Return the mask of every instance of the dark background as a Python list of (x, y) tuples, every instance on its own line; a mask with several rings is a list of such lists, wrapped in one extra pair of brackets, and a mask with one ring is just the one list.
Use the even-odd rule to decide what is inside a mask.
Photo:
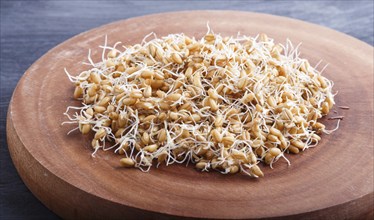
[(208, 9), (225, 10), (241, 10), (267, 13), (295, 18), (325, 26), (342, 32), (357, 38), (373, 46), (373, 18), (374, 8), (373, 1), (350, 1), (346, 0), (336, 1), (167, 1), (163, 0), (147, 1), (142, 0), (136, 1), (42, 1), (1, 1), (1, 46), (0, 69), (1, 78), (0, 91), (0, 141), (0, 219), (55, 219), (59, 218), (41, 204), (24, 185), (17, 173), (11, 161), (6, 142), (6, 113), (12, 93), (19, 79), (28, 67), (46, 52), (58, 44), (79, 33), (104, 24), (114, 21), (147, 14), (171, 11)]

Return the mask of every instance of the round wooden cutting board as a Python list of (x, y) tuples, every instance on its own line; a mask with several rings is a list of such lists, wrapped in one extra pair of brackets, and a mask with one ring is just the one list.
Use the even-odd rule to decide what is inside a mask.
[[(33, 193), (50, 209), (63, 218), (72, 219), (131, 219), (183, 217), (212, 218), (270, 218), (274, 217), (315, 219), (372, 218), (373, 211), (373, 47), (349, 36), (326, 28), (297, 20), (264, 14), (230, 11), (194, 11), (151, 15), (115, 22), (86, 32), (72, 38), (52, 49), (29, 68), (20, 81), (13, 95), (8, 114), (7, 131), (9, 149), (14, 163), (22, 179)], [(87, 62), (88, 49), (92, 50), (93, 61), (101, 60), (101, 50), (98, 46), (103, 44), (107, 34), (109, 46), (120, 40), (124, 44), (140, 43), (145, 35), (154, 32), (159, 36), (182, 32), (190, 36), (200, 37), (207, 33), (207, 21), (214, 32), (227, 36), (241, 34), (254, 36), (260, 33), (266, 33), (277, 42), (284, 43), (288, 37), (295, 44), (302, 42), (301, 55), (315, 65), (320, 60), (329, 65), (323, 74), (335, 82), (334, 90), (339, 92), (336, 98), (337, 105), (350, 106), (349, 111), (335, 107), (330, 115), (343, 115), (339, 130), (330, 135), (324, 135), (319, 145), (295, 156), (290, 155), (291, 166), (281, 159), (273, 168), (264, 167), (265, 177), (258, 179), (250, 178), (244, 175), (223, 175), (216, 172), (202, 173), (195, 170), (192, 166), (174, 165), (167, 167), (152, 168), (148, 174), (136, 169), (119, 168), (119, 156), (111, 152), (98, 152), (95, 157), (91, 157), (90, 136), (84, 136), (77, 132), (67, 135), (72, 125), (60, 125), (68, 119), (63, 114), (68, 106), (81, 104), (72, 98), (74, 88), (63, 71), (65, 67), (73, 76), (88, 68), (83, 62)], [(329, 129), (335, 127), (337, 120), (324, 120)]]

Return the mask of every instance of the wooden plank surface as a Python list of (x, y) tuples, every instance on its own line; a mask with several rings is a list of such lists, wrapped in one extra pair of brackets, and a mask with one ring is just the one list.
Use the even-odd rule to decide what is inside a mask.
[(1, 1), (1, 56), (0, 60), (1, 66), (1, 100), (0, 104), (1, 110), (0, 126), (1, 144), (0, 161), (1, 165), (0, 176), (0, 188), (1, 192), (0, 209), (0, 219), (54, 219), (58, 218), (40, 203), (26, 188), (15, 170), (8, 153), (5, 135), (5, 124), (6, 112), (11, 95), (18, 80), (29, 66), (47, 51), (61, 42), (81, 32), (112, 21), (148, 14), (169, 11), (201, 9), (225, 9), (254, 11), (286, 16), (300, 19), (323, 25), (351, 35), (373, 45), (373, 3), (369, 1), (318, 1), (314, 2), (302, 1), (284, 1), (280, 2), (270, 1), (148, 1), (129, 1), (125, 2), (115, 1), (10, 1)]

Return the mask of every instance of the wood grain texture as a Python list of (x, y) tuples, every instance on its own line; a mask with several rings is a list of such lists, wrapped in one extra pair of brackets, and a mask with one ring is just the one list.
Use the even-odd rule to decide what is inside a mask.
[(1, 54), (0, 59), (0, 194), (0, 219), (54, 219), (58, 218), (37, 200), (25, 186), (19, 177), (10, 159), (6, 141), (5, 124), (6, 116), (9, 100), (18, 80), (30, 65), (52, 47), (74, 35), (102, 24), (121, 19), (147, 14), (167, 11), (205, 9), (227, 9), (253, 11), (282, 15), (308, 21), (332, 28), (355, 37), (373, 46), (373, 1), (367, 1), (236, 1), (167, 1), (163, 0), (153, 1), (53, 1), (46, 0), (40, 1), (29, 0), (25, 1), (7, 1), (1, 0), (0, 17)]
[[(295, 20), (275, 16), (231, 11), (201, 12), (196, 11), (154, 15), (126, 20), (110, 24), (79, 35), (55, 47), (30, 67), (18, 84), (9, 107), (7, 128), (9, 149), (17, 170), (32, 192), (48, 207), (62, 217), (69, 219), (136, 218), (149, 217), (154, 218), (187, 217), (210, 218), (300, 218), (311, 219), (330, 218), (335, 219), (372, 217), (373, 201), (373, 141), (371, 128), (373, 109), (373, 47), (348, 36), (329, 29)], [(67, 131), (72, 127), (59, 125), (65, 120), (61, 113), (69, 105), (78, 103), (70, 98), (73, 88), (63, 72), (63, 68), (68, 67), (69, 72), (78, 73), (86, 67), (80, 64), (86, 59), (87, 48), (94, 49), (103, 42), (104, 35), (108, 35), (109, 45), (120, 40), (126, 44), (138, 43), (145, 35), (153, 31), (159, 36), (181, 32), (198, 37), (205, 33), (207, 19), (215, 32), (233, 36), (239, 31), (248, 35), (264, 32), (282, 43), (289, 37), (294, 43), (303, 42), (302, 54), (314, 64), (321, 58), (330, 65), (324, 74), (334, 81), (339, 94), (336, 98), (337, 105), (347, 105), (352, 108), (348, 111), (337, 110), (345, 117), (338, 131), (330, 135), (325, 135), (317, 148), (305, 152), (298, 156), (290, 156), (291, 166), (280, 163), (276, 165), (276, 169), (265, 168), (266, 178), (254, 180), (242, 175), (229, 176), (216, 173), (201, 173), (184, 166), (162, 166), (146, 174), (135, 169), (120, 169), (118, 163), (119, 156), (108, 152), (100, 152), (96, 158), (91, 158), (90, 139), (77, 133), (67, 136)], [(94, 60), (99, 60), (101, 50), (92, 51)], [(334, 121), (326, 121), (328, 127), (334, 127)]]

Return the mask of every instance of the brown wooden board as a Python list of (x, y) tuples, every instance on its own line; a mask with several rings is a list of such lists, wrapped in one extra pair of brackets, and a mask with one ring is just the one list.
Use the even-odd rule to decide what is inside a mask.
[[(270, 15), (233, 11), (188, 11), (144, 16), (116, 22), (83, 33), (64, 42), (48, 52), (28, 69), (17, 86), (8, 110), (7, 133), (9, 148), (13, 161), (22, 179), (34, 194), (49, 208), (63, 218), (96, 219), (166, 218), (175, 217), (220, 218), (265, 218), (278, 217), (315, 219), (326, 218), (373, 218), (373, 47), (344, 34), (323, 27), (292, 19)], [(202, 37), (206, 32), (207, 20), (214, 32), (227, 36), (238, 34), (253, 35), (264, 32), (277, 41), (284, 44), (287, 38), (296, 44), (302, 42), (301, 54), (313, 64), (322, 59), (324, 64), (329, 63), (324, 75), (335, 82), (334, 90), (339, 92), (335, 99), (338, 105), (350, 106), (349, 110), (334, 108), (338, 113), (331, 112), (329, 116), (344, 115), (339, 130), (330, 135), (323, 135), (320, 145), (295, 156), (289, 156), (291, 167), (284, 160), (276, 163), (273, 170), (268, 167), (264, 168), (265, 178), (255, 179), (242, 175), (223, 175), (216, 172), (200, 173), (190, 166), (174, 165), (167, 167), (152, 168), (148, 174), (136, 169), (124, 169), (119, 167), (119, 156), (109, 152), (99, 152), (95, 158), (91, 157), (90, 137), (77, 132), (67, 135), (72, 126), (60, 124), (68, 119), (62, 115), (68, 105), (80, 105), (72, 97), (74, 87), (64, 73), (64, 68), (75, 75), (89, 67), (81, 64), (87, 60), (87, 50), (91, 48), (94, 61), (100, 61), (101, 51), (98, 46), (103, 44), (107, 34), (109, 46), (118, 41), (128, 44), (140, 43), (145, 35), (154, 32), (159, 36), (182, 32), (190, 36)], [(337, 121), (323, 119), (329, 129), (335, 127)]]

